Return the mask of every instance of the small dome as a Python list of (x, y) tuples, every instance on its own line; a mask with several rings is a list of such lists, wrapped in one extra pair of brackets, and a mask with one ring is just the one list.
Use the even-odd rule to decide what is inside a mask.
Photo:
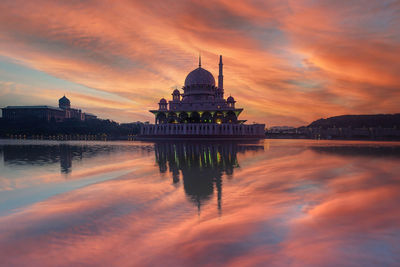
[(166, 99), (162, 98), (159, 103), (162, 104), (166, 104), (167, 103)]
[(180, 95), (180, 93), (178, 89), (176, 89), (173, 91), (173, 95)]
[(200, 67), (199, 67), (188, 74), (185, 80), (185, 86), (198, 85), (208, 85), (215, 86), (215, 80), (212, 74), (208, 71)]
[(230, 95), (227, 99), (227, 102), (232, 103), (236, 102), (235, 101), (233, 97), (231, 96)]
[(66, 97), (65, 98), (65, 94), (63, 97), (59, 99), (59, 103), (68, 104), (70, 104), (70, 100)]

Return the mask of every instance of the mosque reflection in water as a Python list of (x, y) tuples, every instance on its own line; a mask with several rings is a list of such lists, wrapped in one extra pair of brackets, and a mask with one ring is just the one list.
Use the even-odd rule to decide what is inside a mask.
[(262, 151), (264, 147), (258, 144), (243, 144), (235, 142), (202, 142), (196, 143), (192, 142), (188, 143), (184, 142), (158, 142), (153, 145), (139, 146), (124, 146), (109, 144), (82, 145), (76, 144), (32, 145), (8, 145), (0, 146), (0, 152), (2, 152), (4, 164), (11, 167), (18, 166), (24, 167), (29, 166), (35, 166), (42, 167), (51, 165), (60, 164), (60, 170), (62, 174), (68, 174), (72, 172), (74, 163), (84, 159), (108, 156), (125, 150), (132, 156), (140, 152), (144, 149), (154, 150), (155, 157), (160, 173), (171, 173), (173, 184), (178, 185), (182, 181), (184, 191), (190, 201), (194, 203), (200, 211), (201, 205), (211, 198), (212, 198), (215, 190), (217, 194), (218, 205), (218, 209), (221, 209), (222, 188), (223, 178), (225, 176), (229, 179), (233, 177), (234, 169), (239, 167), (237, 155), (249, 151)]
[(161, 173), (166, 173), (169, 171), (172, 175), (173, 184), (178, 184), (182, 178), (184, 190), (189, 199), (197, 206), (199, 211), (202, 204), (211, 198), (216, 190), (218, 203), (218, 209), (221, 210), (222, 187), (222, 179), (225, 174), (229, 180), (232, 176), (235, 168), (239, 168), (239, 163), (237, 157), (238, 153), (243, 153), (247, 151), (259, 151), (263, 150), (263, 146), (259, 145), (245, 145), (232, 142), (222, 143), (163, 143), (155, 143), (155, 157)]

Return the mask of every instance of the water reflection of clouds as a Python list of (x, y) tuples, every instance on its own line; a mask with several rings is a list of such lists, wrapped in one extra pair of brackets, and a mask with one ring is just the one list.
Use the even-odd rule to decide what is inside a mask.
[[(307, 146), (279, 146), (279, 141), (274, 142), (268, 150), (258, 150), (254, 155), (251, 149), (242, 151), (240, 146), (210, 145), (186, 145), (156, 144), (152, 157), (139, 157), (129, 164), (135, 165), (135, 170), (125, 174), (119, 178), (98, 183), (65, 193), (27, 207), (13, 214), (0, 217), (0, 265), (83, 265), (154, 266), (161, 265), (188, 266), (211, 265), (244, 266), (396, 266), (400, 259), (399, 235), (400, 169), (398, 158), (376, 156), (358, 157), (365, 152), (361, 149), (353, 155), (348, 153), (321, 153)], [(218, 200), (218, 176), (221, 180), (223, 208), (222, 217), (217, 211), (215, 205)], [(193, 179), (204, 179), (204, 186), (197, 187)], [(201, 202), (201, 217), (192, 205)], [(116, 167), (122, 161), (123, 157), (113, 159)], [(226, 179), (229, 173), (233, 174), (233, 179)], [(192, 183), (190, 188), (185, 188), (185, 183)], [(160, 171), (169, 175), (160, 176)]]
[(309, 148), (316, 152), (321, 153), (352, 157), (356, 156), (369, 157), (391, 157), (400, 158), (400, 146), (395, 145), (393, 146), (371, 145), (364, 145), (362, 146), (349, 145), (343, 146), (345, 145), (333, 146), (312, 146)]
[(108, 154), (117, 148), (110, 146), (99, 146), (64, 144), (56, 144), (50, 145), (28, 145), (24, 144), (20, 145), (5, 145), (1, 146), (3, 153), (3, 160), (5, 165), (14, 166), (32, 165), (33, 166), (44, 166), (59, 163), (60, 167), (61, 173), (67, 174), (71, 172), (72, 168), (72, 162), (82, 160), (83, 157), (88, 158), (95, 157), (99, 154)]

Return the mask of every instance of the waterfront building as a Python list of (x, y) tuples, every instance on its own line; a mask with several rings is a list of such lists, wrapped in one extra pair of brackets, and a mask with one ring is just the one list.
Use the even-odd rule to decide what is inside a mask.
[(214, 77), (210, 72), (201, 66), (201, 58), (199, 58), (199, 66), (188, 74), (182, 87), (183, 93), (176, 88), (172, 93), (172, 98), (169, 102), (163, 97), (158, 104), (158, 109), (150, 110), (154, 115), (155, 124), (145, 125), (142, 129), (138, 139), (159, 138), (224, 138), (228, 139), (247, 138), (260, 138), (264, 137), (265, 124), (245, 124), (246, 120), (239, 119), (239, 116), (244, 109), (236, 107), (236, 100), (231, 95), (226, 99), (224, 98), (223, 71), (222, 55), (219, 60), (219, 66), (218, 85), (216, 85)]
[(91, 113), (86, 113), (85, 111), (84, 115), (84, 119), (87, 120), (92, 120), (97, 119), (97, 116)]
[(59, 106), (57, 107), (49, 106), (45, 105), (33, 106), (8, 106), (2, 109), (2, 115), (4, 119), (9, 120), (21, 120), (25, 119), (34, 118), (49, 121), (53, 120), (57, 122), (63, 121), (66, 119), (76, 119), (82, 121), (89, 119), (96, 119), (97, 117), (92, 114), (83, 112), (79, 109), (71, 108), (71, 102), (65, 95), (59, 99)]

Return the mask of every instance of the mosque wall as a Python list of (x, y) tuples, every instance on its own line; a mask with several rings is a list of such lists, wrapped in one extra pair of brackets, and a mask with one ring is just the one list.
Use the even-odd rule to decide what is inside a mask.
[(192, 123), (187, 124), (152, 124), (144, 125), (141, 129), (141, 135), (146, 136), (157, 136), (161, 137), (166, 136), (233, 136), (239, 137), (242, 136), (246, 136), (263, 137), (265, 130), (265, 124), (253, 124), (249, 125), (241, 124), (204, 124), (202, 123), (198, 124)]

